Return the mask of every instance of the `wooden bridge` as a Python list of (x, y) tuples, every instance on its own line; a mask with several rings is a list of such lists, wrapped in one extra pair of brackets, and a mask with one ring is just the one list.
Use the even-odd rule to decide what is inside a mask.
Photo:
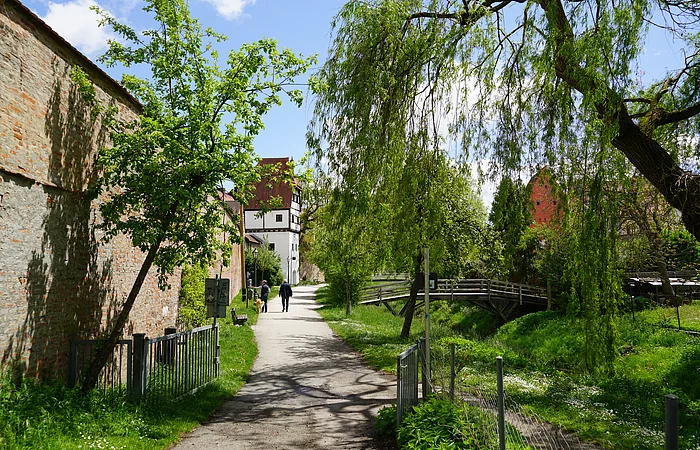
[[(509, 320), (521, 305), (530, 305), (542, 309), (547, 306), (548, 300), (546, 289), (523, 284), (511, 283), (496, 280), (482, 279), (470, 279), (458, 280), (447, 279), (438, 281), (437, 289), (430, 291), (430, 300), (465, 301), (498, 316), (505, 321)], [(360, 304), (385, 305), (394, 315), (404, 315), (406, 306), (398, 312), (390, 304), (400, 300), (408, 300), (410, 296), (410, 286), (408, 281), (401, 280), (368, 286), (362, 289)], [(424, 292), (420, 291), (417, 296), (416, 308), (423, 304), (424, 298)]]

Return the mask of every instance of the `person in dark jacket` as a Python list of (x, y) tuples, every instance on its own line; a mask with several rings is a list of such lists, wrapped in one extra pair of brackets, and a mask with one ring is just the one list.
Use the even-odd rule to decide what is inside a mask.
[(263, 302), (262, 312), (267, 312), (268, 298), (270, 290), (269, 286), (266, 284), (266, 280), (262, 280), (262, 284), (260, 289), (261, 295), (261, 299)]
[(280, 296), (282, 299), (283, 312), (288, 312), (289, 300), (292, 296), (292, 290), (290, 285), (285, 278), (280, 288)]

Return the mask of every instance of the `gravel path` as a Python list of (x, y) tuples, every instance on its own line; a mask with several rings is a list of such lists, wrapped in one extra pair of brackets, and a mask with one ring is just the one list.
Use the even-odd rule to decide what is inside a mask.
[[(174, 449), (332, 449), (372, 449), (382, 447), (373, 437), (372, 422), (379, 409), (395, 400), (395, 378), (375, 371), (367, 366), (360, 357), (335, 335), (315, 310), (318, 306), (314, 301), (315, 286), (300, 286), (295, 288), (288, 312), (281, 312), (281, 302), (278, 297), (269, 301), (269, 312), (261, 314), (254, 330), (259, 350), (259, 355), (252, 369), (249, 381), (234, 398), (226, 402), (208, 421), (183, 438)], [(236, 350), (221, 348), (222, 352)]]

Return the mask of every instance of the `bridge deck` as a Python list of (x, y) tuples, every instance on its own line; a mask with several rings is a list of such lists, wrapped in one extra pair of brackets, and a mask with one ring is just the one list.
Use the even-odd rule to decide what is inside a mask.
[[(546, 290), (541, 288), (532, 286), (491, 280), (475, 279), (477, 280), (442, 280), (438, 284), (438, 289), (430, 292), (430, 300), (465, 301), (500, 316), (505, 320), (521, 305), (527, 304), (541, 306), (546, 306), (548, 302)], [(393, 302), (410, 299), (408, 285), (392, 283), (391, 285), (370, 286), (363, 290), (362, 298), (366, 299), (359, 303), (365, 305), (385, 305), (391, 312), (395, 314), (394, 310), (388, 305)], [(423, 291), (417, 293), (417, 301), (421, 301), (424, 297)]]

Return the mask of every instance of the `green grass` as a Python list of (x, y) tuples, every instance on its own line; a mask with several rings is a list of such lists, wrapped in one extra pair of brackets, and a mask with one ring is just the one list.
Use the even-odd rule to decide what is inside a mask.
[[(394, 316), (384, 307), (370, 306), (361, 306), (353, 307), (350, 316), (346, 316), (344, 307), (326, 305), (318, 311), (334, 332), (348, 343), (368, 361), (372, 366), (389, 373), (396, 373), (396, 356), (416, 341), (423, 332), (423, 323), (418, 319), (414, 319), (411, 330), (411, 336), (405, 340), (400, 339), (399, 335), (403, 322), (403, 318)], [(322, 299), (325, 293), (320, 291), (320, 296)], [(328, 288), (320, 288), (323, 291)]]
[[(668, 327), (677, 328), (678, 322), (676, 312), (676, 308), (672, 307), (661, 307), (643, 311), (637, 314), (642, 318)], [(700, 301), (695, 300), (692, 305), (686, 305), (678, 308), (681, 324), (681, 329), (700, 332)]]
[[(0, 382), (0, 449), (88, 449), (92, 448), (115, 449), (166, 449), (183, 433), (191, 430), (208, 417), (227, 399), (233, 396), (247, 380), (249, 371), (257, 354), (257, 347), (250, 325), (257, 323), (257, 314), (251, 301), (249, 309), (240, 301), (240, 294), (230, 303), (237, 308), (238, 314), (248, 314), (248, 325), (235, 326), (230, 323), (230, 311), (226, 319), (219, 319), (221, 352), (221, 377), (195, 394), (175, 403), (165, 400), (142, 406), (133, 405), (117, 395), (105, 395), (95, 392), (88, 396), (81, 396), (78, 391), (56, 382), (35, 383), (31, 380), (23, 380), (19, 387), (12, 384), (6, 376)], [(277, 292), (273, 287), (272, 297)]]
[[(478, 310), (436, 302), (430, 316), (434, 319), (431, 326), (435, 367), (440, 353), (435, 347), (450, 341), (458, 343), (458, 355), (464, 366), (459, 375), (465, 382), (495, 390), (494, 361), (495, 355), (504, 355), (507, 394), (527, 411), (538, 414), (542, 419), (576, 432), (584, 439), (601, 444), (608, 448), (655, 449), (663, 446), (664, 411), (663, 404), (664, 394), (673, 393), (680, 397), (681, 448), (700, 449), (700, 338), (666, 329), (670, 317), (675, 321), (675, 309), (657, 309), (638, 312), (633, 320), (631, 314), (617, 319), (619, 357), (615, 361), (615, 376), (593, 378), (585, 373), (583, 326), (578, 320), (551, 311), (531, 314), (498, 328), (497, 321)], [(329, 305), (319, 310), (334, 331), (365, 357), (373, 367), (395, 373), (396, 356), (423, 333), (423, 322), (418, 318), (414, 319), (410, 340), (401, 341), (398, 337), (404, 319), (392, 316), (384, 307), (356, 306), (347, 318), (342, 307)], [(680, 308), (683, 328), (691, 329), (700, 314), (700, 303)], [(321, 289), (320, 298), (324, 302), (324, 293)]]

